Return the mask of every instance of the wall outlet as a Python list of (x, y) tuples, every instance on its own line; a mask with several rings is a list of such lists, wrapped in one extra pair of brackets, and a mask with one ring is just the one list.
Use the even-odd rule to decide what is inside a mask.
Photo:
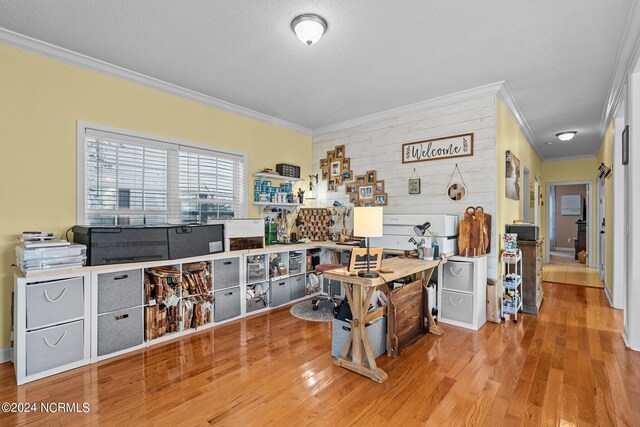
[(568, 243), (571, 243), (572, 241), (572, 239), (570, 238), (568, 238)]

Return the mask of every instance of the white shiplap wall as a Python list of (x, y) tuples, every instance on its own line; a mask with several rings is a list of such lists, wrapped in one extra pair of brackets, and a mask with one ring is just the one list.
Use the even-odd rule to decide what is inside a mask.
[[(461, 215), (467, 206), (483, 206), (486, 212), (493, 215), (492, 252), (488, 259), (488, 277), (496, 277), (496, 234), (495, 214), (496, 210), (495, 95), (474, 98), (443, 106), (314, 136), (313, 141), (313, 173), (318, 173), (320, 159), (326, 157), (326, 151), (333, 149), (336, 145), (345, 145), (346, 157), (351, 157), (351, 165), (354, 175), (364, 174), (367, 170), (377, 170), (377, 179), (385, 181), (385, 190), (388, 195), (388, 204), (385, 208), (385, 213), (443, 213)], [(401, 148), (403, 143), (468, 132), (474, 132), (474, 155), (470, 157), (401, 164)], [(468, 197), (461, 202), (451, 202), (446, 195), (447, 183), (456, 163), (457, 163), (467, 185)], [(317, 206), (328, 206), (336, 200), (345, 205), (350, 206), (343, 184), (337, 192), (327, 192), (327, 181), (319, 181)], [(407, 186), (414, 167), (421, 180), (421, 195), (409, 195)], [(348, 218), (347, 223), (349, 227), (352, 219)]]

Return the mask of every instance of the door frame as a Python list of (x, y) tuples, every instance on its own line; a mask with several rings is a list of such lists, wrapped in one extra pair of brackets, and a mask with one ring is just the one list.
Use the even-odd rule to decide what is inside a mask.
[(521, 211), (523, 222), (533, 222), (530, 216), (530, 206), (529, 208), (530, 200), (530, 195), (531, 175), (529, 169), (522, 165), (522, 179), (523, 185), (522, 192), (523, 194), (521, 207)]
[(602, 237), (602, 231), (606, 228), (602, 226), (603, 219), (605, 222), (611, 220), (606, 218), (606, 188), (605, 190), (606, 183), (604, 178), (597, 178), (596, 183), (596, 221), (595, 226), (597, 253), (597, 262), (596, 267), (600, 278), (604, 283), (606, 279), (606, 240), (607, 236)]
[[(551, 214), (550, 208), (551, 204), (551, 188), (556, 186), (569, 185), (586, 185), (586, 197), (587, 245), (588, 262), (587, 267), (595, 267), (595, 260), (593, 248), (594, 244), (593, 239), (593, 220), (592, 216), (593, 198), (593, 181), (568, 181), (566, 182), (548, 182), (546, 185), (546, 199), (545, 216), (547, 223), (545, 229), (545, 241), (548, 243), (544, 245), (544, 262), (548, 264), (550, 261), (550, 234), (551, 226), (550, 222)], [(555, 191), (552, 192), (555, 196)]]

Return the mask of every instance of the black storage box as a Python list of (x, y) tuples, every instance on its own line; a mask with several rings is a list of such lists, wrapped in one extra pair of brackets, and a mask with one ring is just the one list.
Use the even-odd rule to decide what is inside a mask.
[(72, 228), (74, 235), (74, 242), (87, 245), (87, 266), (163, 260), (169, 259), (169, 246), (166, 226), (151, 227), (145, 226), (119, 226), (109, 227), (76, 225)]
[(281, 175), (283, 176), (296, 178), (300, 178), (300, 167), (295, 165), (283, 164), (277, 164), (276, 167), (276, 172)]
[(505, 228), (506, 233), (518, 234), (518, 240), (529, 241), (537, 241), (539, 237), (539, 227), (532, 224), (507, 224)]
[(176, 259), (193, 257), (222, 252), (224, 251), (224, 225), (220, 224), (213, 224), (209, 225), (179, 225), (167, 227), (169, 250), (169, 255), (170, 259)]

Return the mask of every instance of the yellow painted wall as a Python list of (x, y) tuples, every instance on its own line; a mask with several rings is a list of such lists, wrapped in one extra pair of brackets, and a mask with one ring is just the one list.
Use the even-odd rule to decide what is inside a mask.
[[(615, 171), (605, 181), (605, 200), (606, 204), (605, 209), (605, 234), (606, 238), (605, 249), (606, 253), (605, 260), (606, 265), (605, 269), (606, 273), (605, 279), (605, 283), (612, 295), (613, 278), (613, 179), (615, 179)], [(612, 167), (613, 161), (613, 121), (610, 121), (606, 131), (600, 148), (597, 157), (597, 165), (603, 163), (607, 166)]]
[[(517, 219), (522, 219), (522, 203), (524, 198), (529, 207), (529, 188), (522, 188), (522, 168), (526, 167), (530, 173), (530, 182), (534, 183), (534, 177), (541, 177), (542, 162), (521, 131), (500, 99), (496, 99), (496, 157), (497, 189), (497, 206), (496, 221), (498, 238), (502, 239), (505, 224), (510, 223)], [(520, 200), (513, 200), (505, 197), (505, 185), (506, 163), (505, 156), (508, 149), (520, 160), (521, 169), (520, 180), (521, 191)], [(530, 208), (530, 218), (533, 218), (533, 208)], [(498, 241), (498, 247), (502, 248), (502, 242)], [(544, 212), (541, 208), (541, 217)]]
[[(591, 208), (591, 217), (595, 222), (596, 216), (596, 185), (595, 178), (597, 174), (596, 171), (598, 163), (595, 157), (590, 158), (545, 162), (542, 165), (543, 195), (546, 205), (547, 201), (546, 186), (549, 183), (554, 183), (587, 181), (592, 183)], [(542, 216), (541, 232), (546, 237), (546, 212), (547, 206), (543, 206), (544, 212)], [(591, 227), (592, 235), (592, 240), (595, 250), (595, 245), (596, 227)]]
[[(13, 287), (13, 271), (9, 266), (15, 262), (14, 250), (18, 235), (24, 230), (45, 230), (60, 234), (76, 223), (76, 121), (80, 120), (193, 142), (242, 151), (248, 153), (248, 173), (283, 162), (301, 165), (303, 177), (311, 172), (311, 137), (218, 109), (0, 44), (0, 80), (1, 84), (0, 121), (0, 195), (0, 311), (0, 347), (9, 346), (10, 314), (10, 294)], [(247, 197), (253, 197), (252, 181), (248, 178)], [(249, 203), (249, 216), (256, 216), (259, 212)]]

